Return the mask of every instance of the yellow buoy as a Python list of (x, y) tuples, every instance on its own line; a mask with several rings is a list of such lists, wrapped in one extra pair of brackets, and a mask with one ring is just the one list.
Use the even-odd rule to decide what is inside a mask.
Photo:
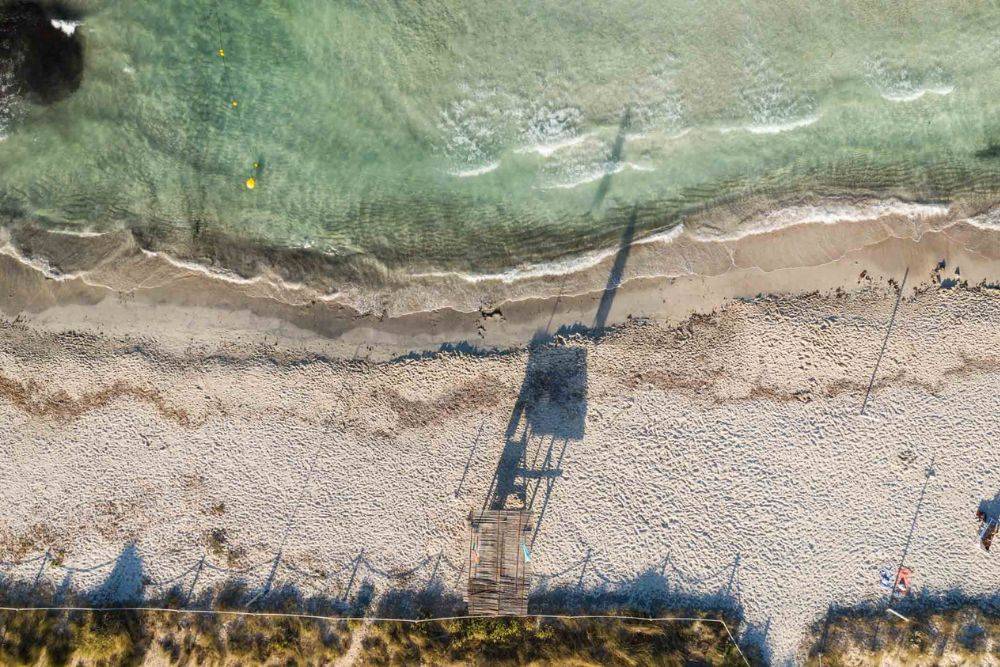
[(238, 106), (238, 101), (234, 99), (231, 101), (231, 105), (234, 109), (235, 108)]
[(254, 162), (253, 165), (254, 170), (259, 169), (259, 164), (258, 162)]
[(217, 53), (219, 57), (224, 57), (225, 55), (224, 50), (220, 48)]
[(253, 190), (255, 187), (256, 182), (254, 177), (250, 177), (246, 180), (245, 184), (247, 189)]

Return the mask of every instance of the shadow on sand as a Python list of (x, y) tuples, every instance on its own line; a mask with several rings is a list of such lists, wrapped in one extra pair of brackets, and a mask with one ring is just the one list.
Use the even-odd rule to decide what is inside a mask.
[(587, 357), (585, 348), (557, 345), (534, 345), (530, 349), (524, 378), (505, 431), (504, 444), (496, 470), (483, 503), (483, 509), (501, 509), (515, 507), (533, 510), (540, 504), (542, 515), (550, 497), (555, 480), (562, 474), (561, 466), (569, 440), (582, 440), (585, 428), (587, 389)]
[[(179, 637), (192, 626), (213, 634), (221, 633), (247, 647), (251, 657), (266, 659), (272, 643), (283, 651), (304, 638), (306, 625), (318, 626), (323, 645), (345, 648), (350, 636), (346, 622), (335, 617), (373, 617), (391, 619), (426, 619), (465, 615), (465, 603), (435, 576), (421, 584), (388, 589), (376, 597), (372, 583), (366, 580), (348, 597), (304, 594), (298, 587), (282, 584), (273, 586), (262, 599), (259, 586), (237, 577), (191, 596), (183, 581), (155, 597), (143, 596), (147, 580), (134, 544), (125, 547), (105, 581), (89, 591), (67, 591), (58, 602), (52, 585), (12, 585), (0, 589), (0, 602), (6, 605), (43, 606), (54, 604), (87, 607), (124, 607), (119, 611), (39, 611), (30, 619), (13, 622), (12, 612), (0, 612), (0, 625), (18, 629), (18, 641), (28, 642), (21, 646), (0, 648), (29, 659), (44, 649), (51, 656), (71, 656), (66, 628), (73, 624), (111, 631), (133, 643), (126, 649), (128, 661), (139, 663), (155, 643), (142, 612), (126, 608), (138, 606), (184, 610), (207, 610), (242, 611), (252, 604), (254, 612), (301, 613), (334, 617), (330, 619), (298, 619), (217, 615), (161, 616), (160, 624), (171, 624), (171, 633)], [(531, 614), (621, 614), (648, 618), (669, 616), (723, 620), (737, 637), (743, 616), (737, 597), (725, 586), (726, 574), (719, 574), (719, 592), (706, 595), (687, 593), (668, 580), (661, 568), (651, 568), (630, 580), (587, 587), (576, 584), (542, 586), (531, 595)], [(186, 655), (179, 646), (157, 637), (160, 649)], [(441, 631), (454, 631), (460, 626), (441, 626)], [(719, 650), (728, 654), (730, 647), (723, 645)], [(751, 648), (751, 657), (761, 655)], [(281, 637), (267, 638), (276, 631)]]

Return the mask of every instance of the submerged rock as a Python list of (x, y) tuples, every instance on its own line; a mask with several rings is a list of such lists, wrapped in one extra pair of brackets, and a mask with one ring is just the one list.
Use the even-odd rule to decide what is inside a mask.
[(84, 52), (81, 35), (75, 28), (78, 16), (67, 7), (54, 4), (24, 1), (0, 2), (0, 81), (9, 82), (0, 88), (0, 97), (19, 95), (39, 104), (51, 104), (68, 96), (79, 88), (83, 76)]

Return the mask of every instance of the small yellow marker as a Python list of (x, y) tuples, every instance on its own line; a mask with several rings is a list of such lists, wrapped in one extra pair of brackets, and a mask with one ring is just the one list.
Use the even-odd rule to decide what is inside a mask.
[(253, 165), (253, 169), (259, 169), (259, 162), (254, 162)]
[(231, 101), (231, 105), (234, 109), (235, 108), (238, 106), (238, 101), (234, 99)]
[(247, 189), (253, 190), (255, 187), (256, 182), (254, 177), (250, 176), (246, 181), (245, 184)]
[(225, 57), (225, 54), (224, 49), (220, 48), (217, 53), (219, 57)]

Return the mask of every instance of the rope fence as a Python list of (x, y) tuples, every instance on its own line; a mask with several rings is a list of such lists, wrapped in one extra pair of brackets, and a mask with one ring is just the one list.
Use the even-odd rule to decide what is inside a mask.
[[(454, 578), (453, 588), (459, 591), (466, 566), (464, 562), (457, 564), (442, 553), (422, 557), (409, 565), (386, 567), (377, 565), (363, 552), (337, 563), (332, 569), (310, 572), (284, 560), (280, 552), (274, 556), (245, 567), (233, 568), (213, 563), (207, 554), (199, 553), (187, 566), (179, 565), (179, 573), (161, 577), (151, 574), (158, 569), (150, 566), (149, 556), (137, 557), (132, 567), (142, 581), (142, 587), (166, 592), (169, 586), (175, 586), (193, 574), (211, 573), (231, 577), (249, 577), (256, 572), (271, 573), (269, 580), (276, 585), (290, 584), (298, 588), (308, 588), (317, 595), (342, 595), (347, 593), (337, 580), (347, 575), (351, 582), (371, 578), (383, 581), (411, 581), (424, 570), (431, 569), (431, 579), (426, 583), (445, 582), (449, 571)], [(61, 571), (67, 578), (78, 574), (93, 575), (103, 570), (114, 571), (122, 557), (105, 560), (94, 565), (78, 566), (63, 564), (47, 550), (42, 554), (19, 560), (0, 561), (0, 586), (25, 578), (11, 574), (16, 568), (40, 564), (29, 573), (36, 586), (45, 579), (48, 571)], [(590, 554), (553, 573), (530, 573), (529, 577), (536, 585), (543, 586), (565, 582), (581, 587), (583, 580), (598, 582), (603, 586), (622, 582), (622, 578), (605, 573)], [(667, 559), (657, 569), (665, 581), (676, 579), (688, 588), (701, 589), (690, 591), (695, 594), (710, 595), (719, 589), (711, 583), (729, 572), (729, 591), (738, 594), (739, 587), (733, 563), (727, 564), (716, 571), (700, 577), (694, 577), (683, 572)]]
[[(164, 594), (170, 586), (177, 586), (193, 574), (194, 578), (185, 599), (190, 600), (197, 578), (204, 570), (231, 576), (245, 576), (270, 567), (273, 573), (254, 600), (269, 593), (275, 572), (281, 571), (287, 575), (276, 580), (278, 584), (291, 584), (299, 591), (306, 587), (314, 595), (329, 596), (336, 589), (336, 598), (344, 604), (355, 583), (372, 576), (388, 581), (410, 579), (427, 567), (433, 567), (431, 581), (445, 581), (440, 571), (442, 567), (458, 575), (456, 582), (460, 582), (466, 564), (457, 565), (441, 553), (420, 558), (412, 565), (387, 569), (376, 565), (362, 552), (320, 574), (311, 573), (283, 561), (280, 553), (274, 557), (244, 568), (233, 568), (216, 565), (203, 555), (175, 576), (157, 579), (141, 571), (142, 588), (150, 587)], [(144, 606), (0, 606), (0, 611), (12, 612), (77, 611), (108, 612), (157, 612), (180, 614), (220, 615), (242, 617), (278, 617), (325, 621), (397, 622), (414, 624), (475, 619), (483, 616), (465, 615), (418, 618), (311, 614), (307, 613)], [(725, 619), (709, 617), (619, 615), (615, 614), (529, 614), (505, 614), (504, 617), (551, 619), (608, 619), (650, 622), (700, 622), (721, 624), (746, 665), (750, 664)], [(16, 561), (0, 561), (0, 566), (8, 571), (8, 576), (0, 576), (0, 586), (11, 581), (9, 573), (14, 568), (42, 563), (33, 575), (35, 588), (42, 579), (46, 569), (64, 571), (67, 578), (77, 573), (88, 574), (105, 569), (113, 570), (119, 559), (110, 559), (92, 566), (69, 566), (53, 560), (50, 551)], [(578, 579), (581, 566), (592, 577), (605, 584), (613, 582), (613, 578), (601, 573), (589, 555), (564, 569), (549, 575), (533, 574), (531, 578), (543, 585), (564, 578), (569, 581)], [(700, 578), (689, 577), (670, 563), (670, 569), (683, 580), (706, 583), (713, 575)], [(333, 581), (346, 574), (350, 576), (346, 587)], [(729, 571), (733, 566), (727, 565), (721, 572)]]

